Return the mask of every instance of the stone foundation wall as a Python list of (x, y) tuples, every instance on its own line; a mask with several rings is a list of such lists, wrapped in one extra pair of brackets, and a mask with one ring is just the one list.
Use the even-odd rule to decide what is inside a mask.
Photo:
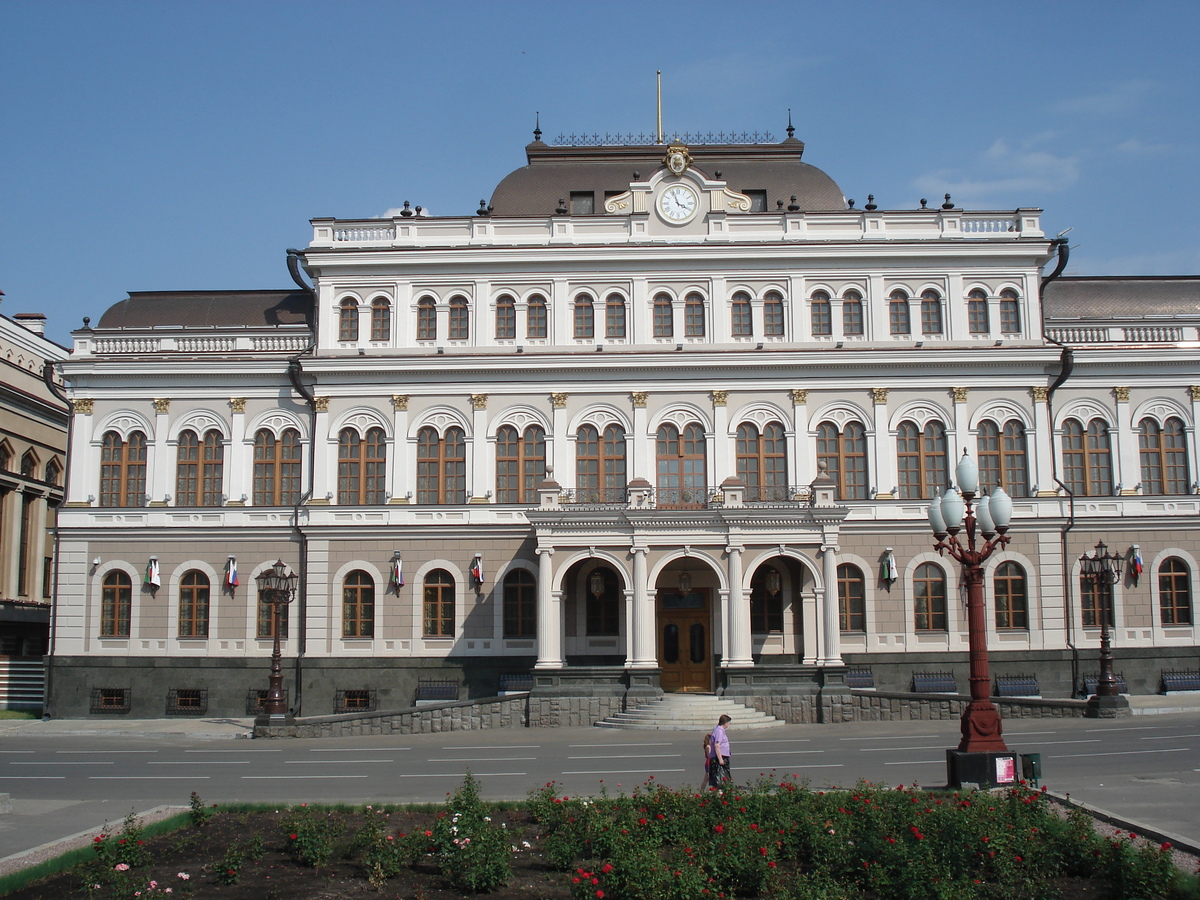
[[(853, 690), (847, 707), (854, 713), (854, 721), (950, 720), (960, 718), (971, 697), (964, 695), (940, 695)], [(1064, 699), (1049, 700), (1032, 698), (1002, 698), (992, 697), (991, 700), (1004, 720), (1020, 718), (1078, 718), (1087, 715), (1088, 705), (1086, 700)]]
[(304, 738), (399, 734), (422, 734), (469, 730), (529, 727), (529, 694), (523, 693), (501, 697), (431, 705), (390, 712), (313, 717), (278, 726), (255, 725), (254, 738), (300, 737)]

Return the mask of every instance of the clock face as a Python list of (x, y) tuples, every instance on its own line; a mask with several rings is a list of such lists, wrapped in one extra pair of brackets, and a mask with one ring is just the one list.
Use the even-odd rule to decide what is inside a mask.
[(692, 190), (682, 185), (678, 185), (667, 188), (659, 197), (659, 208), (662, 214), (669, 220), (679, 222), (686, 220), (693, 216), (697, 209), (698, 197)]

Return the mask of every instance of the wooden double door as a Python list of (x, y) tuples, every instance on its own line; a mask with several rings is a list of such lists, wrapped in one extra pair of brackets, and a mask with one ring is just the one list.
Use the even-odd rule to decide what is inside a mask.
[(712, 629), (708, 590), (697, 589), (685, 594), (669, 591), (660, 591), (657, 598), (657, 651), (658, 663), (662, 671), (660, 683), (664, 692), (708, 692), (712, 690)]

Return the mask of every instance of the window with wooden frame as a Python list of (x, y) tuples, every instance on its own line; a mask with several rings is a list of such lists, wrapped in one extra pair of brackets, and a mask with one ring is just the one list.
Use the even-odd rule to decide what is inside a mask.
[(751, 580), (750, 608), (751, 630), (753, 634), (783, 633), (783, 576), (777, 568), (771, 565), (766, 565), (758, 568)]
[(997, 566), (993, 580), (996, 629), (1005, 629), (1028, 630), (1028, 595), (1026, 574), (1023, 568), (1015, 562), (1006, 561)]
[(510, 340), (516, 338), (516, 315), (515, 300), (511, 295), (503, 294), (497, 298), (496, 305), (495, 336), (497, 340)]
[(101, 588), (101, 604), (100, 633), (101, 637), (129, 637), (130, 633), (132, 595), (132, 580), (129, 574), (122, 570), (113, 570), (105, 574)]
[(99, 505), (103, 507), (140, 507), (145, 505), (147, 446), (145, 435), (140, 431), (132, 431), (125, 441), (116, 431), (109, 431), (102, 437)]
[(922, 293), (921, 306), (921, 319), (922, 335), (939, 335), (943, 333), (942, 299), (938, 291), (928, 290)]
[(706, 471), (706, 444), (703, 429), (698, 423), (690, 423), (681, 430), (672, 424), (663, 424), (658, 428), (656, 439), (657, 485), (656, 490), (658, 508), (701, 508), (705, 505)]
[(764, 305), (764, 335), (770, 337), (780, 337), (785, 335), (784, 306), (782, 295), (778, 292), (772, 291), (765, 294)]
[(938, 421), (929, 421), (920, 431), (916, 424), (910, 421), (900, 423), (897, 434), (899, 495), (901, 499), (929, 499), (950, 485), (945, 427)]
[(947, 630), (947, 593), (945, 572), (938, 566), (931, 563), (923, 563), (916, 568), (913, 579), (914, 617), (914, 629), (919, 632), (943, 632)]
[(260, 639), (274, 639), (277, 628), (281, 641), (287, 641), (289, 633), (289, 612), (290, 604), (268, 602), (269, 593), (260, 591), (257, 600), (256, 629), (256, 637)]
[(810, 316), (811, 332), (814, 337), (824, 337), (832, 335), (832, 324), (831, 301), (830, 295), (823, 291), (817, 291), (810, 297)]
[(625, 297), (618, 293), (610, 293), (606, 299), (605, 308), (605, 334), (608, 339), (624, 339), (627, 335), (627, 315)]
[(342, 300), (339, 305), (338, 328), (338, 340), (345, 342), (357, 341), (359, 336), (359, 316), (358, 301), (349, 297)]
[(47, 462), (44, 472), (44, 479), (47, 484), (54, 486), (61, 486), (64, 468), (62, 464), (57, 457), (53, 457)]
[(615, 573), (605, 567), (595, 569), (585, 579), (585, 627), (587, 636), (610, 636), (619, 634), (620, 626), (619, 614), (620, 606), (620, 584)]
[(626, 434), (617, 424), (608, 424), (602, 435), (594, 425), (584, 425), (579, 428), (576, 437), (576, 488), (577, 498), (580, 502), (595, 503), (619, 503), (625, 501), (627, 481), (626, 470)]
[(1160, 619), (1162, 626), (1187, 626), (1192, 624), (1191, 575), (1189, 568), (1182, 559), (1172, 557), (1164, 560), (1160, 565), (1158, 571), (1158, 582)]
[(734, 294), (731, 303), (731, 335), (735, 337), (749, 337), (753, 335), (753, 322), (751, 300), (747, 293), (739, 291)]
[(503, 629), (505, 638), (529, 638), (536, 637), (536, 605), (537, 595), (536, 584), (533, 574), (524, 569), (515, 569), (506, 574), (503, 584)]
[(967, 307), (968, 315), (968, 325), (970, 333), (986, 335), (990, 333), (990, 323), (987, 294), (982, 289), (974, 289), (968, 295)]
[(704, 296), (694, 292), (688, 294), (685, 299), (684, 314), (685, 337), (703, 337), (706, 333), (706, 313)]
[(1099, 418), (1091, 420), (1085, 427), (1080, 420), (1071, 418), (1062, 423), (1062, 448), (1064, 481), (1075, 496), (1111, 496), (1113, 491), (1110, 433), (1107, 422)]
[(577, 339), (593, 339), (595, 335), (594, 310), (593, 298), (589, 294), (584, 293), (576, 296), (574, 301), (573, 320), (573, 336)]
[(366, 571), (356, 570), (349, 573), (343, 581), (342, 600), (342, 636), (349, 638), (368, 638), (374, 636), (375, 584), (373, 579)]
[(840, 432), (835, 424), (829, 422), (821, 423), (817, 429), (817, 452), (818, 462), (825, 462), (827, 473), (837, 485), (839, 499), (850, 500), (866, 500), (869, 491), (865, 427), (860, 422), (847, 422)]
[(736, 441), (738, 477), (746, 484), (748, 501), (780, 501), (789, 499), (786, 437), (783, 426), (776, 422), (766, 423), (761, 433), (754, 423), (744, 423), (738, 427)]
[(470, 337), (470, 311), (467, 299), (459, 294), (451, 298), (449, 305), (449, 341), (468, 341)]
[(286, 428), (278, 438), (269, 430), (261, 429), (255, 434), (253, 488), (253, 506), (293, 506), (299, 502), (301, 491), (301, 472), (302, 464), (300, 434), (296, 429)]
[(1152, 417), (1140, 421), (1138, 433), (1142, 488), (1143, 494), (1185, 494), (1189, 492), (1190, 481), (1186, 431), (1183, 423), (1178, 417), (1169, 417), (1161, 427)]
[(654, 296), (652, 309), (653, 323), (653, 337), (658, 338), (669, 338), (674, 336), (673, 305), (671, 297), (663, 292)]
[(1102, 577), (1080, 576), (1080, 587), (1081, 620), (1084, 627), (1100, 628), (1105, 619), (1110, 628), (1114, 626), (1113, 593), (1113, 585)]
[(862, 336), (865, 332), (863, 303), (861, 294), (856, 291), (847, 291), (843, 297), (842, 305), (843, 333), (847, 336)]
[(538, 502), (537, 487), (545, 478), (546, 450), (544, 429), (537, 425), (529, 426), (520, 434), (514, 427), (506, 425), (498, 429), (496, 441), (496, 500), (500, 503), (513, 503), (524, 504)]
[(371, 341), (376, 342), (390, 341), (391, 335), (391, 302), (383, 296), (374, 298), (371, 305)]
[(1001, 332), (1005, 334), (1019, 334), (1021, 330), (1020, 304), (1016, 292), (1010, 289), (1001, 290), (999, 308), (1001, 324)]
[(338, 455), (338, 490), (337, 501), (339, 505), (377, 505), (385, 502), (386, 466), (386, 437), (382, 428), (374, 427), (368, 429), (364, 439), (355, 428), (344, 428), (339, 432)]
[(435, 298), (427, 295), (420, 298), (417, 305), (417, 341), (433, 341), (437, 339), (437, 311)]
[(977, 457), (981, 491), (1000, 486), (1012, 497), (1029, 497), (1028, 459), (1025, 427), (1019, 420), (1011, 419), (1004, 423), (1003, 430), (992, 420), (981, 420), (977, 433)]
[(223, 437), (217, 430), (209, 430), (201, 437), (193, 430), (185, 430), (179, 434), (177, 449), (177, 465), (175, 505), (183, 507), (194, 506), (209, 507), (222, 506), (223, 466)]
[(862, 570), (857, 566), (850, 564), (841, 564), (837, 568), (839, 616), (839, 627), (842, 632), (857, 632), (861, 633), (866, 631), (865, 606), (866, 583)]
[(447, 428), (444, 436), (439, 436), (436, 430), (427, 426), (418, 431), (417, 452), (417, 504), (457, 505), (466, 503), (465, 467), (466, 461), (466, 444), (464, 430), (457, 426)]
[(436, 569), (426, 575), (423, 586), (423, 633), (424, 637), (443, 638), (452, 638), (455, 633), (455, 583), (453, 578), (446, 570)]
[(207, 638), (209, 631), (210, 582), (206, 574), (197, 570), (189, 570), (182, 575), (179, 584), (179, 596), (178, 637), (183, 638)]
[(539, 294), (533, 294), (528, 298), (526, 311), (527, 327), (527, 339), (545, 339), (547, 335), (547, 325), (548, 319), (546, 298)]
[(910, 307), (908, 294), (902, 290), (896, 290), (891, 293), (889, 304), (889, 318), (890, 334), (897, 336), (906, 336), (911, 334)]

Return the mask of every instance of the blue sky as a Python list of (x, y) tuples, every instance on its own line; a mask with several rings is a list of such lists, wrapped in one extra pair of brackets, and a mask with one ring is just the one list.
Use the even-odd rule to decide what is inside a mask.
[(378, 216), (408, 200), (440, 215), (470, 215), (506, 173), (522, 165), (537, 111), (547, 140), (563, 133), (653, 131), (656, 69), (663, 70), (664, 126), (669, 131), (785, 131), (789, 107), (808, 162), (826, 171), (860, 207), (872, 192), (881, 208), (909, 208), (950, 191), (956, 204), (971, 209), (1045, 208), (1044, 229), (1053, 234), (1071, 226), (1072, 274), (1195, 274), (1200, 272), (1200, 194), (1196, 170), (1200, 131), (1199, 3), (1191, 2), (826, 3), (606, 2), (8, 2), (0, 2), (0, 267), (1, 313), (46, 312), (49, 336), (65, 344), (86, 315), (96, 319), (130, 290), (289, 288), (284, 251), (308, 244), (311, 218)]

